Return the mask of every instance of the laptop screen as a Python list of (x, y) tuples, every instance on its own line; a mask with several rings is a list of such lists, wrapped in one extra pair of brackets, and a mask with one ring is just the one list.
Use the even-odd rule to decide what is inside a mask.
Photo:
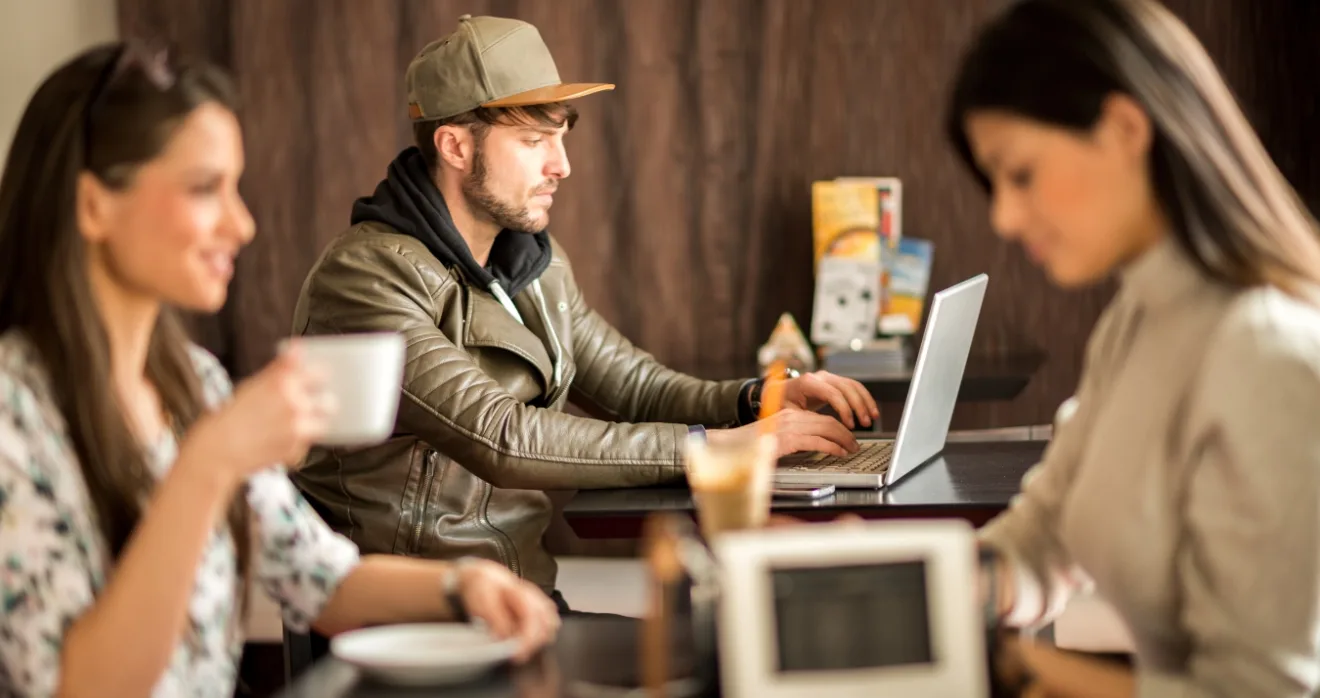
[(773, 568), (772, 573), (774, 625), (778, 648), (777, 669), (780, 673), (864, 669), (933, 664), (925, 560), (831, 567)]

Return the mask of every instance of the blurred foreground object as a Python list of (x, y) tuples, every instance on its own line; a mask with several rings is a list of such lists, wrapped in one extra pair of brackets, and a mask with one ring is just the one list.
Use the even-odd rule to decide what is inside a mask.
[(782, 361), (790, 368), (803, 373), (816, 371), (816, 361), (811, 346), (791, 313), (786, 312), (780, 316), (767, 342), (760, 347), (757, 354), (759, 372), (764, 375), (769, 366), (776, 361)]

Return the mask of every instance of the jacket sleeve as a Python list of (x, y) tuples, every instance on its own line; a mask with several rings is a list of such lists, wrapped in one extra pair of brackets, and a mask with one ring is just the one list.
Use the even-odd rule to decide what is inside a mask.
[(698, 379), (665, 367), (650, 354), (638, 348), (587, 305), (569, 270), (566, 281), (572, 319), (572, 354), (579, 371), (572, 387), (575, 402), (584, 402), (614, 419), (630, 422), (661, 421), (719, 427), (738, 423), (738, 395), (746, 380), (712, 381)]
[(549, 490), (641, 486), (682, 478), (681, 447), (687, 429), (681, 424), (617, 424), (525, 405), (484, 372), (469, 355), (439, 330), (434, 294), (445, 279), (416, 263), (408, 251), (384, 241), (363, 241), (330, 249), (308, 280), (303, 294), (307, 305), (304, 334), (398, 331), (404, 336), (407, 351), (397, 428), (416, 435), (484, 480), (500, 488)]

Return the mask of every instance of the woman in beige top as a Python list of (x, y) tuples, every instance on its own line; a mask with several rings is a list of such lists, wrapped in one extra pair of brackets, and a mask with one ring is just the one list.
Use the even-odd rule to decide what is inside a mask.
[(999, 236), (1020, 243), (1059, 287), (1080, 287), (1117, 275), (1122, 287), (1093, 332), (1073, 410), (1010, 509), (983, 529), (983, 542), (1002, 555), (1010, 592), (1001, 601), (1009, 622), (1027, 626), (1047, 621), (1074, 589), (1091, 585), (1121, 613), (1137, 643), (1134, 672), (1025, 644), (1021, 652), (1040, 692), (1053, 696), (1313, 696), (1320, 685), (1320, 313), (1317, 309), (1320, 255), (1316, 224), (1268, 157), (1204, 50), (1185, 26), (1161, 6), (1146, 0), (1024, 0), (986, 27), (963, 62), (953, 95), (948, 125), (956, 148), (991, 195), (991, 223)]

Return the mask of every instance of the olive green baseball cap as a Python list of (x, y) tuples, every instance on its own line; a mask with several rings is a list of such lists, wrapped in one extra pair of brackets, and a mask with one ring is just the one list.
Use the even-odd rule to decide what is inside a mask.
[(616, 87), (605, 83), (562, 83), (553, 59), (538, 30), (527, 22), (499, 17), (461, 15), (456, 32), (428, 44), (410, 63), (405, 76), (410, 118), (416, 122), (444, 119), (481, 107), (511, 107), (544, 104), (576, 98)]

